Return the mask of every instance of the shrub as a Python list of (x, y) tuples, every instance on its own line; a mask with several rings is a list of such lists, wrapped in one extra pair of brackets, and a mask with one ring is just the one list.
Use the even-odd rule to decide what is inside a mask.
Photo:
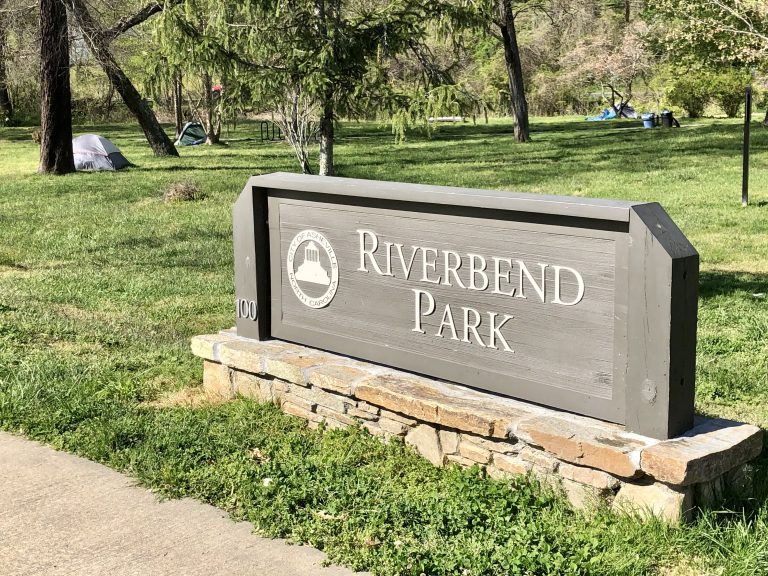
[(715, 93), (711, 75), (706, 73), (692, 73), (683, 77), (678, 78), (673, 82), (672, 87), (667, 96), (671, 104), (682, 107), (688, 114), (692, 118), (697, 118), (702, 116), (705, 107), (712, 99)]
[(749, 81), (749, 74), (732, 70), (730, 70), (713, 75), (713, 84), (715, 91), (715, 99), (727, 116), (731, 118), (738, 116), (742, 104), (745, 98), (745, 87)]

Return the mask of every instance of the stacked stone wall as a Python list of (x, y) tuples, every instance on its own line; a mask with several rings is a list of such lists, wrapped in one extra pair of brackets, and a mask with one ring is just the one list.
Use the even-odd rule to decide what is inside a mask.
[(749, 486), (749, 462), (762, 451), (762, 431), (754, 426), (725, 420), (700, 418), (695, 428), (683, 437), (661, 441), (625, 432), (621, 426), (518, 401), (277, 340), (261, 342), (239, 338), (230, 331), (201, 336), (192, 339), (192, 352), (204, 360), (204, 387), (225, 398), (240, 396), (277, 404), (285, 413), (305, 419), (312, 428), (323, 422), (332, 429), (359, 424), (372, 434), (383, 438), (400, 437), (435, 465), (483, 466), (493, 479), (528, 473), (561, 487), (574, 507), (587, 507), (601, 498), (616, 508), (654, 514), (672, 521), (690, 518), (695, 506), (716, 504), (730, 487), (745, 492)]

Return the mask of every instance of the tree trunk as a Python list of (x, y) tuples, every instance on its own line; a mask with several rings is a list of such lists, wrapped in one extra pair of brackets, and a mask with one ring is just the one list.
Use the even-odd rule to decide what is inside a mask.
[(763, 122), (762, 121), (763, 126), (768, 127), (768, 110), (766, 110), (766, 114), (764, 119)]
[(102, 67), (109, 80), (123, 99), (127, 107), (137, 119), (153, 151), (156, 156), (178, 156), (178, 152), (160, 125), (152, 110), (117, 63), (109, 47), (109, 42), (104, 36), (101, 28), (90, 15), (85, 4), (84, 0), (69, 0), (72, 13), (86, 40), (91, 51)]
[[(3, 18), (3, 14), (0, 14), (0, 125), (10, 125), (13, 121), (13, 107), (8, 88), (6, 62), (5, 58), (6, 42), (5, 32), (7, 25)], [(0, 0), (0, 8), (3, 7), (5, 0)]]
[(308, 157), (306, 154), (299, 154), (297, 155), (302, 171), (302, 173), (311, 175), (312, 173), (311, 165), (310, 165)]
[(183, 129), (184, 121), (183, 123), (182, 94), (182, 77), (181, 72), (174, 72), (173, 83), (173, 100), (175, 123), (175, 139), (178, 140)]
[[(333, 117), (333, 91), (327, 88), (323, 95), (321, 104), (322, 108), (319, 126), (320, 149), (319, 154), (319, 175), (326, 176), (332, 176), (334, 172), (333, 159), (334, 132)], [(328, 24), (325, 0), (315, 0), (315, 15), (317, 19), (317, 31), (324, 44), (329, 42)], [(328, 20), (333, 24), (333, 13)], [(330, 10), (333, 12), (333, 6), (331, 2)]]
[(40, 158), (39, 173), (64, 174), (75, 171), (72, 144), (72, 128), (69, 53), (69, 43), (66, 8), (62, 0), (39, 0), (41, 58), (40, 63), (41, 100)]
[(530, 141), (529, 118), (519, 49), (517, 41), (514, 18), (510, 0), (498, 0), (500, 20), (499, 25), (502, 36), (510, 92), (511, 110), (513, 118), (515, 138), (520, 142)]
[(629, 24), (631, 19), (631, 13), (630, 0), (624, 0), (624, 19), (626, 24)]
[(204, 122), (206, 133), (206, 144), (209, 145), (217, 144), (219, 142), (220, 130), (216, 126), (216, 114), (214, 100), (212, 90), (212, 78), (208, 72), (204, 71), (202, 75), (202, 82), (204, 94), (205, 114)]
[(293, 95), (291, 110), (289, 129), (285, 131), (287, 138), (292, 141), (292, 145), (304, 174), (313, 174), (310, 166), (306, 144), (307, 138), (305, 138), (307, 126), (305, 124), (304, 119), (299, 120), (299, 106), (300, 92), (297, 90)]
[(332, 176), (334, 173), (334, 161), (333, 157), (334, 137), (333, 108), (332, 98), (327, 94), (323, 104), (323, 109), (319, 127), (320, 135), (319, 174), (325, 176)]
[(114, 85), (110, 84), (105, 100), (105, 104), (104, 109), (105, 110), (104, 117), (105, 122), (109, 120), (113, 108), (114, 96)]

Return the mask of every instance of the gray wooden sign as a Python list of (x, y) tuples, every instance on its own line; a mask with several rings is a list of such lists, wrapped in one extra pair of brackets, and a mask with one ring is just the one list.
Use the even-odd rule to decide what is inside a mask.
[(692, 428), (694, 387), (698, 269), (698, 253), (658, 204), (548, 196), (276, 173), (251, 178), (233, 208), (237, 334), (254, 339), (280, 338), (404, 369), (513, 397), (622, 424), (631, 431), (659, 438), (669, 438)]

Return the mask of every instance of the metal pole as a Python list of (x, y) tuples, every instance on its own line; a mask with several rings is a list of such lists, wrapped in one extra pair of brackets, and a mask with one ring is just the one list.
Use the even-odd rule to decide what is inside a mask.
[(746, 88), (745, 103), (743, 155), (743, 167), (742, 190), (742, 206), (746, 207), (748, 204), (749, 167), (750, 124), (751, 120), (752, 90), (751, 85)]

